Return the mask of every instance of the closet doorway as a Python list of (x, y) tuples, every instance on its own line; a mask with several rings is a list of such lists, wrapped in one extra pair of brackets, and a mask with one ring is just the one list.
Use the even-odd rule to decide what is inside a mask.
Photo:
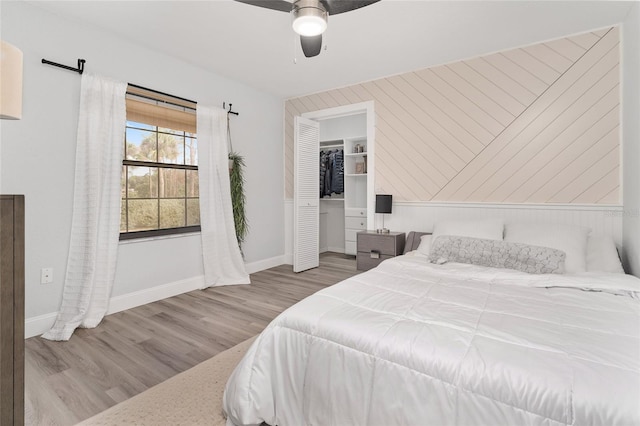
[[(356, 233), (361, 230), (374, 228), (374, 190), (375, 151), (374, 134), (375, 130), (373, 101), (310, 112), (296, 118), (294, 141), (294, 198), (293, 269), (297, 273), (319, 265), (319, 253), (328, 251), (356, 255)], [(310, 167), (313, 161), (319, 166)]]

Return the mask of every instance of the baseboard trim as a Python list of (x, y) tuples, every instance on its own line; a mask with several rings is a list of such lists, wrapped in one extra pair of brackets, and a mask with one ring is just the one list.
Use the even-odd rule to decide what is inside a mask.
[(327, 251), (330, 252), (339, 253), (344, 254), (345, 250), (345, 248), (343, 247), (328, 247)]
[(25, 339), (36, 336), (42, 334), (50, 329), (53, 325), (57, 316), (57, 312), (52, 312), (54, 313), (45, 314), (30, 318), (25, 319)]
[(286, 263), (285, 259), (286, 255), (281, 255), (270, 258), (245, 264), (245, 266), (247, 273), (252, 274), (258, 272), (278, 266)]
[[(111, 297), (107, 314), (108, 315), (157, 301), (202, 288), (204, 284), (204, 276), (197, 276), (191, 278), (185, 279), (122, 295)], [(49, 330), (53, 325), (57, 316), (57, 312), (54, 312), (25, 319), (25, 339), (40, 335)], [(287, 256), (283, 255), (245, 264), (247, 273), (252, 274), (267, 269), (287, 263)]]
[(109, 304), (108, 315), (160, 300), (171, 297), (204, 287), (204, 275), (194, 277), (161, 285), (146, 289), (118, 296), (112, 297)]

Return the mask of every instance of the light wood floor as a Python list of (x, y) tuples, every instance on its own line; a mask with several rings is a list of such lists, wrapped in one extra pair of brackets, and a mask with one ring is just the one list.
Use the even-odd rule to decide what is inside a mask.
[(54, 342), (35, 337), (26, 340), (25, 361), (25, 421), (27, 425), (73, 425), (141, 392), (261, 332), (272, 319), (289, 306), (319, 290), (356, 274), (354, 257), (331, 253), (321, 255), (319, 268), (297, 274), (293, 274), (291, 266), (284, 265), (251, 275), (252, 285), (223, 287), (191, 292), (108, 316), (96, 329), (79, 329), (68, 342)]

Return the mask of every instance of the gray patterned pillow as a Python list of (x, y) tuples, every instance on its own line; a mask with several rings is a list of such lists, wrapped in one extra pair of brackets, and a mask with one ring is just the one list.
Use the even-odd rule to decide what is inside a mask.
[(524, 272), (537, 274), (552, 273), (563, 274), (566, 255), (564, 251), (546, 247), (534, 246), (526, 244), (494, 240), (454, 236), (439, 236), (432, 243), (429, 256), (430, 262), (440, 264), (448, 262), (464, 263), (497, 268), (512, 269)]

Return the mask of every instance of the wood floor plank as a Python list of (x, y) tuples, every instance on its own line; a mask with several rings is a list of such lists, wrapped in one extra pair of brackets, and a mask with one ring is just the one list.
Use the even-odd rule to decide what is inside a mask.
[(119, 335), (115, 333), (103, 333), (91, 339), (97, 348), (101, 350), (105, 356), (117, 362), (131, 377), (140, 381), (148, 388), (163, 381), (165, 377), (173, 375), (175, 370), (155, 358), (150, 357), (136, 345), (128, 345), (121, 340)]
[(67, 407), (55, 392), (53, 388), (46, 382), (47, 373), (40, 369), (40, 365), (33, 362), (33, 357), (25, 353), (25, 424), (30, 425), (57, 425), (74, 424), (79, 420), (69, 407)]
[(96, 329), (79, 329), (68, 342), (53, 342), (36, 337), (25, 340), (25, 425), (72, 425), (139, 393), (239, 343), (260, 332), (283, 310), (321, 289), (357, 274), (354, 257), (333, 253), (323, 253), (318, 268), (296, 274), (289, 265), (282, 265), (251, 275), (252, 285), (230, 286), (194, 291), (108, 316)]

